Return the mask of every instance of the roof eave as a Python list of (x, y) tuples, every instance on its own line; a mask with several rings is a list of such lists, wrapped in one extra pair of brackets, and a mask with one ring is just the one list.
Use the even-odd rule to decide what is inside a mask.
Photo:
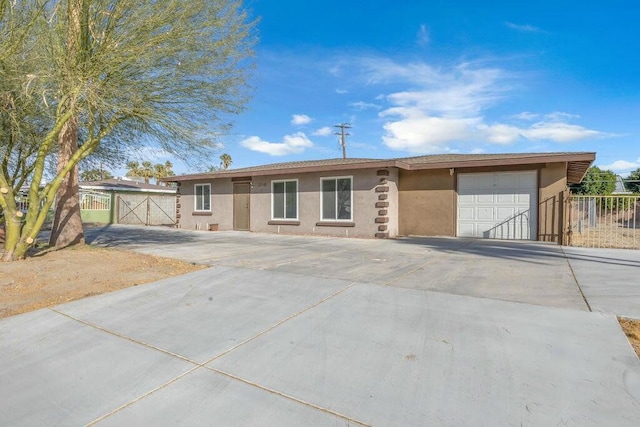
[(225, 178), (247, 178), (261, 176), (286, 175), (317, 172), (335, 172), (351, 170), (394, 167), (407, 170), (415, 170), (504, 166), (530, 165), (563, 162), (567, 163), (567, 183), (580, 183), (595, 158), (595, 152), (582, 152), (580, 153), (567, 153), (549, 154), (537, 156), (533, 155), (518, 157), (479, 159), (451, 160), (436, 162), (429, 162), (410, 164), (400, 159), (396, 159), (339, 164), (304, 166), (274, 169), (222, 171), (169, 177), (159, 180), (165, 182), (199, 181)]
[(578, 153), (574, 154), (553, 154), (542, 156), (530, 156), (507, 158), (479, 159), (446, 161), (429, 163), (422, 163), (406, 165), (408, 170), (440, 169), (451, 168), (461, 168), (484, 167), (512, 165), (523, 165), (547, 163), (560, 162), (579, 162), (588, 161), (589, 165), (595, 158), (595, 153)]
[(216, 172), (168, 177), (159, 180), (165, 182), (172, 182), (191, 181), (226, 178), (267, 176), (276, 175), (282, 175), (330, 171), (338, 171), (360, 169), (399, 167), (397, 160), (383, 160), (379, 161), (374, 161), (355, 163), (325, 165), (303, 166), (290, 168), (272, 169), (268, 169), (253, 171), (242, 170), (221, 172)]

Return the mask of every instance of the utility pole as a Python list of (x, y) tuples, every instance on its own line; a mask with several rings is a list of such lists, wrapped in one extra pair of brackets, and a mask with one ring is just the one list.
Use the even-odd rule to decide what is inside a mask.
[(349, 133), (345, 133), (345, 129), (350, 129), (351, 125), (348, 123), (342, 123), (338, 125), (333, 126), (342, 130), (338, 134), (338, 132), (334, 134), (340, 136), (341, 136), (340, 144), (342, 148), (343, 155), (343, 159), (346, 159), (346, 136), (347, 136), (351, 135)]

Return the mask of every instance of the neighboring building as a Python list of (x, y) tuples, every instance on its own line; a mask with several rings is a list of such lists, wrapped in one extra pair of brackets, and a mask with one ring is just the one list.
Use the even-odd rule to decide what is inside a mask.
[(612, 194), (615, 195), (631, 195), (634, 193), (632, 192), (627, 190), (623, 179), (620, 175), (616, 175), (616, 181), (615, 188)]
[(194, 229), (244, 230), (278, 233), (377, 238), (411, 235), (476, 237), (506, 239), (524, 239), (563, 242), (567, 227), (565, 204), (568, 193), (567, 184), (580, 182), (596, 156), (594, 152), (570, 153), (487, 154), (469, 155), (447, 154), (391, 159), (334, 159), (283, 163), (216, 172), (171, 177), (164, 180), (178, 183), (177, 223), (179, 227)]
[(99, 181), (90, 181), (80, 182), (80, 196), (81, 214), (83, 222), (94, 223), (115, 223), (145, 225), (174, 225), (176, 208), (176, 188), (150, 184), (128, 179), (115, 178)]

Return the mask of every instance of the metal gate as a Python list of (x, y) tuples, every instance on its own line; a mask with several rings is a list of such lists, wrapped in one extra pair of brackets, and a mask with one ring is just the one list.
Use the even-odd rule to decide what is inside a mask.
[(175, 195), (159, 195), (137, 194), (121, 194), (117, 196), (117, 223), (123, 224), (140, 225), (160, 225), (173, 226), (176, 222), (176, 199)]
[(572, 195), (569, 200), (569, 224), (570, 236), (569, 245), (574, 246), (608, 248), (640, 249), (640, 196), (592, 196)]

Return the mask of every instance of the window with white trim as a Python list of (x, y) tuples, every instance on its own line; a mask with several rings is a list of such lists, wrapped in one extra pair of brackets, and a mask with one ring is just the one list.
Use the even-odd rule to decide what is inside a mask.
[(352, 221), (352, 177), (337, 177), (333, 178), (321, 178), (321, 219), (327, 221)]
[(211, 211), (211, 184), (195, 184), (194, 189), (194, 198), (195, 200), (194, 211), (198, 212), (199, 211)]
[(298, 220), (298, 180), (284, 180), (282, 181), (272, 181), (272, 219), (277, 220)]

